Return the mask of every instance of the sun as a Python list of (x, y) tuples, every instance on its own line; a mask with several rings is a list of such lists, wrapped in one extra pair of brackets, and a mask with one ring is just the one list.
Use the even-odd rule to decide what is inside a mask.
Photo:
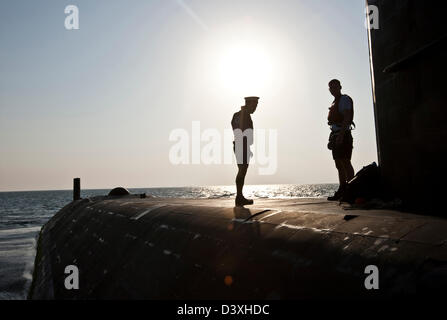
[(226, 89), (238, 94), (249, 95), (255, 95), (260, 94), (266, 90), (272, 81), (272, 72), (273, 68), (271, 58), (264, 47), (253, 45), (233, 45), (222, 51), (219, 63), (219, 73), (222, 84)]

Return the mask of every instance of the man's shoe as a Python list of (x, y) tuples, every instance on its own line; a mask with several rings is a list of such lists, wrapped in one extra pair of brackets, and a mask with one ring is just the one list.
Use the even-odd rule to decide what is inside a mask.
[(330, 196), (326, 199), (329, 201), (336, 201), (340, 200), (341, 196), (341, 194), (337, 192), (332, 196)]
[(341, 186), (335, 193), (333, 196), (330, 196), (326, 199), (329, 201), (338, 201), (342, 198), (344, 190), (343, 186), (342, 188)]
[(251, 205), (255, 202), (253, 200), (244, 198), (243, 196), (237, 196), (235, 200), (236, 207), (237, 206)]

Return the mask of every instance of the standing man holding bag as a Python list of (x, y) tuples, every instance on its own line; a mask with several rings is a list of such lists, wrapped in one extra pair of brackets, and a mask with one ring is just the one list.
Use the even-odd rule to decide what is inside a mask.
[(354, 170), (351, 163), (353, 144), (353, 138), (351, 133), (352, 125), (356, 126), (353, 121), (354, 110), (353, 109), (353, 100), (347, 95), (341, 93), (342, 86), (339, 80), (334, 79), (329, 82), (329, 91), (335, 98), (329, 110), (328, 121), (331, 131), (329, 138), (328, 148), (332, 151), (332, 155), (338, 172), (339, 180), (339, 188), (333, 196), (328, 197), (328, 201), (335, 201), (340, 200), (347, 184), (354, 176)]

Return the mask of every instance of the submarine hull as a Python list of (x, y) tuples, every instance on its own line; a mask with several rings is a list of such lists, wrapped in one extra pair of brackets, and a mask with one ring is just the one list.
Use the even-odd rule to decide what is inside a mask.
[[(198, 200), (145, 198), (130, 195), (122, 197), (105, 196), (73, 201), (56, 214), (42, 229), (39, 239), (33, 281), (29, 295), (29, 299), (244, 299), (373, 298), (419, 295), (434, 295), (446, 286), (447, 249), (444, 238), (447, 230), (447, 223), (443, 220), (435, 220), (417, 216), (411, 218), (382, 213), (380, 219), (371, 212), (357, 212), (352, 215), (328, 202), (313, 199), (265, 201), (251, 208), (233, 207), (223, 200)], [(379, 273), (380, 291), (365, 287), (367, 266), (377, 266)], [(77, 289), (67, 289), (67, 266), (77, 266), (79, 285)]]

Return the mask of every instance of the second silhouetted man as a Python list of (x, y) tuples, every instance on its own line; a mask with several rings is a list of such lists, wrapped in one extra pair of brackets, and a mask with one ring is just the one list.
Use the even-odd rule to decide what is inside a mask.
[(338, 173), (340, 186), (336, 193), (327, 199), (332, 201), (340, 199), (347, 184), (354, 176), (354, 170), (351, 163), (351, 159), (353, 146), (353, 139), (351, 132), (353, 121), (354, 110), (353, 109), (353, 100), (347, 95), (341, 93), (342, 86), (339, 80), (334, 79), (329, 82), (329, 91), (334, 96), (334, 100), (329, 110), (328, 121), (331, 131), (329, 139), (328, 148), (332, 150), (332, 154)]

